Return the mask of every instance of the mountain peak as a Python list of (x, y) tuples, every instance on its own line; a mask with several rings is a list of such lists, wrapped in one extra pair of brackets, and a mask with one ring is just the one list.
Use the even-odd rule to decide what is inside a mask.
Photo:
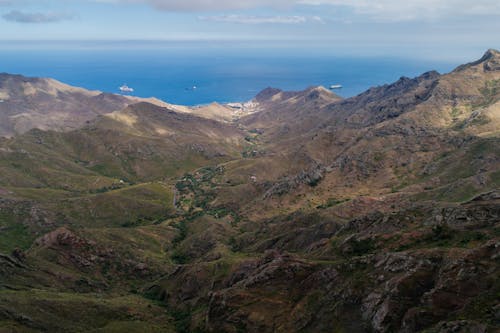
[(319, 92), (330, 93), (334, 94), (331, 91), (323, 86), (312, 86), (306, 89), (307, 92), (315, 92), (313, 91)]
[(482, 65), (484, 72), (492, 71), (496, 71), (500, 70), (500, 51), (493, 49), (488, 49), (480, 59), (476, 61), (466, 64), (460, 66), (455, 69), (454, 72), (461, 71), (465, 70), (469, 68)]
[(282, 92), (282, 90), (280, 89), (275, 88), (271, 87), (267, 87), (256, 95), (255, 100), (259, 102), (267, 101), (272, 99), (272, 97)]
[(482, 58), (477, 61), (478, 65), (480, 63), (486, 63), (493, 60), (497, 62), (500, 61), (500, 51), (499, 51), (495, 49), (488, 49), (484, 54)]
[(483, 58), (488, 57), (486, 58), (496, 57), (500, 57), (500, 51), (499, 51), (495, 49), (488, 49), (484, 55)]
[(313, 86), (311, 87), (310, 87), (304, 91), (306, 96), (309, 100), (320, 98), (338, 100), (342, 99), (342, 98), (334, 93), (330, 90), (322, 86)]

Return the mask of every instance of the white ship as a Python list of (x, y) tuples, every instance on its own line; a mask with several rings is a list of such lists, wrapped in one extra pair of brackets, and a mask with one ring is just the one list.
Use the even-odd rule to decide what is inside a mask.
[(343, 86), (339, 84), (334, 84), (336, 85), (332, 85), (331, 84), (330, 89), (334, 90), (332, 89), (339, 89), (343, 88)]
[(134, 89), (129, 87), (125, 84), (120, 87), (119, 88), (121, 92), (126, 93), (130, 93), (134, 92)]

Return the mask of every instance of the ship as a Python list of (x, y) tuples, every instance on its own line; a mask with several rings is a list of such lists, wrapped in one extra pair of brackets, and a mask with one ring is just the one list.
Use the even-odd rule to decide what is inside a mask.
[(125, 84), (120, 87), (119, 88), (121, 92), (126, 93), (130, 93), (134, 92), (134, 89), (129, 87)]
[(331, 85), (330, 88), (331, 90), (335, 89), (339, 89), (343, 88), (343, 86), (339, 84), (334, 84), (336, 85)]

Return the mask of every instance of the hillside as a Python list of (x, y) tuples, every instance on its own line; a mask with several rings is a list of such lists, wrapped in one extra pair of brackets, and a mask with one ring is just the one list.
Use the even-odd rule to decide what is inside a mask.
[(92, 91), (67, 85), (56, 80), (47, 78), (36, 78), (0, 73), (0, 137), (10, 137), (17, 134), (22, 134), (34, 128), (44, 130), (68, 131), (80, 128), (100, 115), (106, 114), (121, 110), (130, 105), (142, 102), (153, 104), (162, 107), (167, 107), (180, 113), (187, 113), (210, 119), (229, 122), (238, 117), (240, 113), (230, 107), (214, 103), (205, 106), (191, 107), (170, 104), (155, 98), (144, 98)]
[(29, 78), (19, 75), (4, 74), (0, 74), (0, 115), (0, 136), (11, 136), (18, 133), (23, 133), (33, 128), (45, 129), (64, 130), (73, 129), (81, 126), (98, 115), (122, 109), (131, 102), (127, 97), (87, 90), (66, 85), (55, 80), (38, 78)]
[[(481, 61), (462, 66), (449, 74), (441, 75), (432, 71), (413, 79), (403, 78), (392, 84), (373, 88), (357, 96), (344, 100), (321, 98), (311, 101), (290, 102), (268, 97), (267, 111), (241, 118), (241, 124), (252, 133), (252, 141), (255, 145), (253, 156), (234, 163), (234, 173), (228, 167), (227, 175), (241, 181), (241, 170), (246, 171), (248, 188), (253, 188), (268, 199), (264, 204), (279, 205), (291, 210), (301, 207), (322, 205), (327, 198), (342, 200), (371, 196), (382, 202), (386, 199), (388, 210), (394, 197), (418, 195), (436, 200), (456, 202), (498, 187), (498, 131), (499, 98), (496, 85), (500, 77), (500, 71), (490, 69), (493, 62), (500, 58), (499, 53), (489, 50)], [(249, 202), (256, 197), (254, 193), (241, 201)], [(264, 165), (273, 164), (272, 173)], [(252, 175), (258, 184), (248, 181)], [(313, 192), (307, 183), (314, 183)], [(492, 181), (480, 181), (476, 179), (489, 179)]]
[[(55, 123), (49, 116), (45, 125), (29, 130), (14, 122), (3, 123), (2, 131), (13, 137), (0, 139), (0, 327), (15, 332), (382, 332), (493, 332), (499, 329), (500, 187), (500, 52), (489, 49), (480, 60), (460, 66), (446, 75), (432, 71), (369, 90), (346, 100), (319, 86), (291, 93), (268, 87), (246, 104), (225, 106), (216, 104), (195, 108), (147, 102), (73, 88), (48, 80), (29, 79), (21, 92), (0, 87), (6, 100), (0, 106), (0, 117), (12, 119), (11, 110), (29, 109), (35, 118), (60, 106), (68, 114), (82, 114), (74, 129), (54, 113)], [(78, 111), (86, 103), (98, 105), (90, 111)]]

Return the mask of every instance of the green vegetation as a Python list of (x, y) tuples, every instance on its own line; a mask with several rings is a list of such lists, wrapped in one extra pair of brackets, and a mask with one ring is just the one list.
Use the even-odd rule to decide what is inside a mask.
[(475, 108), (480, 107), (484, 107), (489, 105), (496, 101), (498, 99), (500, 92), (500, 80), (493, 80), (489, 81), (486, 81), (485, 86), (479, 90), (483, 96), (483, 100), (480, 102), (474, 105)]
[(173, 225), (178, 231), (178, 233), (174, 239), (173, 242), (174, 245), (179, 243), (186, 239), (188, 232), (188, 228), (185, 220), (184, 219), (179, 222)]
[(462, 110), (459, 110), (461, 109), (457, 107), (453, 107), (450, 116), (451, 114), (451, 116), (455, 121), (456, 119), (457, 118), (462, 114)]
[(345, 245), (345, 249), (343, 254), (349, 256), (361, 256), (372, 252), (376, 249), (376, 245), (375, 240), (371, 238), (365, 239), (361, 239), (349, 238)]
[(9, 254), (15, 249), (25, 250), (29, 248), (36, 237), (36, 228), (34, 227), (30, 229), (24, 221), (29, 220), (29, 212), (27, 207), (22, 205), (13, 205), (9, 207), (0, 206), (0, 253)]
[(385, 152), (375, 152), (373, 156), (374, 161), (377, 162), (382, 162), (386, 157), (386, 156)]
[(177, 249), (173, 250), (171, 258), (172, 262), (179, 265), (187, 264), (189, 261), (189, 256)]
[(186, 310), (172, 310), (171, 313), (174, 319), (176, 332), (179, 333), (190, 333), (191, 331), (191, 312)]
[(155, 224), (160, 223), (175, 213), (172, 204), (173, 196), (170, 186), (158, 183), (146, 183), (97, 194), (92, 194), (74, 197), (48, 202), (45, 205), (49, 210), (58, 212), (62, 219), (69, 221), (76, 225), (93, 226), (118, 226), (129, 227), (150, 224)]
[(328, 198), (328, 200), (323, 204), (316, 207), (318, 209), (325, 209), (344, 203), (350, 201), (350, 199), (342, 199), (332, 198)]
[(260, 153), (257, 147), (255, 146), (247, 146), (243, 151), (241, 154), (242, 158), (251, 159), (249, 158), (254, 158), (258, 157)]
[(486, 241), (493, 236), (487, 232), (472, 230), (474, 231), (456, 229), (450, 228), (447, 224), (433, 226), (429, 231), (424, 233), (422, 237), (415, 239), (410, 243), (398, 247), (397, 251), (402, 251), (410, 249), (421, 248), (432, 248), (436, 247), (447, 248), (468, 248), (473, 247)]
[(446, 241), (452, 238), (452, 231), (447, 225), (443, 224), (444, 225), (437, 225), (432, 227), (432, 232), (430, 236), (429, 234), (428, 240), (438, 242)]
[[(448, 152), (441, 154), (432, 162), (433, 166), (428, 174), (419, 176), (415, 183), (424, 183), (431, 179), (435, 180), (433, 185), (425, 191), (414, 195), (417, 200), (435, 200), (453, 202), (464, 202), (483, 192), (496, 188), (498, 184), (496, 180), (496, 175), (497, 171), (493, 170), (489, 174), (484, 174), (485, 178), (491, 180), (486, 182), (484, 186), (478, 186), (477, 182), (473, 177), (483, 173), (484, 161), (493, 159), (500, 154), (500, 146), (498, 138), (483, 138), (472, 141), (466, 149), (457, 150), (452, 153)], [(437, 187), (435, 183), (436, 178), (440, 180)]]
[(219, 166), (208, 166), (203, 168), (199, 169), (192, 173), (185, 174), (175, 185), (180, 195), (179, 201), (184, 205), (188, 204), (188, 213), (192, 213), (201, 210), (210, 215), (222, 217), (233, 214), (224, 207), (210, 208), (210, 203), (215, 199), (216, 195), (215, 191), (214, 191), (216, 179), (224, 173), (224, 168)]
[(14, 221), (10, 215), (4, 214), (0, 212), (0, 253), (10, 254), (14, 249), (18, 248), (24, 250), (28, 249), (31, 245), (36, 236), (33, 233), (29, 231), (27, 227), (15, 220)]
[[(271, 109), (262, 116), (248, 117), (240, 123), (228, 124), (144, 105), (98, 118), (82, 129), (62, 133), (34, 130), (11, 139), (0, 139), (0, 326), (10, 331), (88, 332), (149, 332), (264, 331), (347, 332), (370, 331), (376, 319), (381, 331), (401, 331), (403, 317), (408, 331), (417, 331), (448, 320), (476, 320), (495, 328), (498, 270), (494, 245), (500, 235), (496, 194), (500, 183), (500, 142), (494, 131), (479, 133), (487, 119), (479, 109), (497, 101), (500, 90), (500, 80), (478, 82), (481, 70), (470, 80), (453, 77), (458, 71), (435, 81), (400, 81), (394, 88), (386, 86), (369, 90), (359, 101), (369, 101), (365, 108), (354, 99), (338, 103), (327, 94), (283, 93), (259, 107)], [(447, 127), (451, 116), (455, 130), (471, 125), (466, 131), (454, 131)], [(455, 90), (449, 82), (467, 82)], [(265, 130), (244, 130), (263, 126)]]
[[(4, 317), (0, 319), (0, 326), (12, 327), (16, 329), (39, 331), (40, 329), (55, 332), (79, 332), (95, 330), (97, 332), (110, 332), (122, 330), (129, 332), (174, 332), (172, 321), (162, 308), (152, 302), (138, 296), (112, 297), (106, 297), (96, 294), (84, 294), (52, 292), (37, 290), (29, 290), (27, 291), (0, 291), (0, 312), (12, 314), (14, 320), (8, 320)], [(29, 318), (25, 317), (26, 312), (30, 314)]]
[(495, 171), (491, 173), (490, 178), (490, 179), (494, 186), (500, 186), (500, 169), (499, 171)]

